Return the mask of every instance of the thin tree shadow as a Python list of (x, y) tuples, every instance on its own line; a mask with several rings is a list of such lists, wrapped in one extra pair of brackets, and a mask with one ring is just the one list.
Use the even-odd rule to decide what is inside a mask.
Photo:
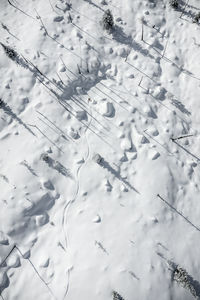
[[(185, 2), (181, 0), (179, 0), (179, 8), (178, 6), (177, 11), (181, 12), (181, 14), (180, 18), (184, 19), (182, 18), (183, 14), (184, 15), (193, 20), (194, 20), (194, 19), (196, 15), (195, 13), (190, 10), (186, 10), (186, 8), (195, 9), (195, 10), (199, 10), (200, 9), (196, 7), (189, 4), (189, 0), (186, 2)], [(186, 20), (187, 21), (186, 19), (183, 20)]]
[(171, 63), (172, 65), (173, 66), (180, 70), (180, 72), (181, 72), (191, 77), (192, 78), (199, 80), (200, 80), (200, 78), (196, 76), (190, 71), (186, 69), (181, 66), (179, 66), (174, 62), (170, 59), (168, 58), (167, 58), (165, 55), (161, 57), (166, 61)]
[(98, 24), (95, 20), (90, 18), (86, 15), (81, 13), (72, 7), (71, 6), (71, 10), (72, 10), (76, 13), (86, 18), (92, 22), (96, 24)]
[(136, 193), (140, 194), (138, 190), (131, 185), (126, 179), (122, 178), (121, 174), (120, 176), (120, 171), (116, 171), (104, 158), (101, 158), (101, 160), (99, 164), (102, 167), (106, 169), (114, 176), (123, 183), (130, 189), (135, 191)]
[(73, 179), (73, 178), (69, 169), (68, 169), (63, 165), (59, 162), (53, 159), (48, 155), (46, 153), (42, 155), (41, 159), (51, 168), (52, 168), (64, 176)]
[(164, 151), (167, 151), (171, 156), (172, 154), (165, 145), (161, 144), (160, 142), (147, 132), (147, 129), (143, 131), (147, 136), (153, 140), (163, 148), (166, 150)]
[(37, 129), (50, 143), (54, 145), (57, 149), (63, 153), (64, 153), (61, 148), (56, 145), (56, 143), (54, 143), (50, 138), (49, 139), (47, 135), (42, 132), (42, 130), (40, 130), (40, 128), (36, 125), (29, 124), (29, 126), (31, 126)]
[(193, 9), (200, 10), (200, 8), (195, 7), (195, 6), (190, 4), (189, 1), (190, 0), (186, 0), (185, 3), (183, 0), (179, 0), (179, 4), (184, 7), (192, 8)]
[[(35, 265), (28, 256), (27, 259), (35, 272), (40, 279), (45, 285), (51, 294), (52, 296), (55, 300), (57, 299), (51, 289), (49, 285), (42, 277), (38, 271)], [(21, 251), (20, 249), (16, 244), (15, 247), (18, 251), (20, 253), (21, 257), (25, 259), (22, 252)]]
[(157, 197), (170, 207), (170, 208), (180, 216), (188, 223), (193, 227), (200, 232), (200, 228), (195, 225), (187, 218), (180, 212), (167, 201), (162, 197), (158, 194), (157, 193)]
[(6, 24), (1, 23), (3, 29), (7, 31), (8, 33), (9, 34), (15, 38), (19, 41), (20, 41), (20, 39), (10, 32), (9, 28), (5, 25)]
[(199, 162), (200, 162), (200, 158), (199, 158), (195, 155), (193, 154), (179, 143), (175, 140), (173, 139), (171, 139), (173, 143), (174, 142), (176, 144), (185, 151)]
[(72, 142), (73, 140), (73, 139), (67, 135), (66, 134), (66, 133), (59, 128), (55, 123), (56, 122), (53, 122), (47, 117), (42, 113), (36, 110), (36, 112), (42, 116), (44, 118), (52, 125), (59, 131), (60, 131), (61, 135), (64, 139), (68, 141), (70, 139)]
[(20, 164), (24, 166), (28, 169), (31, 174), (37, 177), (38, 176), (33, 169), (28, 163), (25, 159), (24, 162), (23, 160)]
[(18, 7), (14, 5), (11, 1), (12, 0), (7, 0), (8, 3), (13, 7), (18, 10), (25, 15), (33, 19), (36, 19), (30, 15)]
[(104, 10), (99, 6), (91, 0), (85, 0), (83, 1), (87, 2), (93, 6), (99, 9), (104, 12), (106, 10)]
[(140, 279), (133, 271), (129, 271), (129, 273), (131, 276), (139, 281)]
[[(168, 110), (172, 112), (172, 113), (175, 112), (166, 105), (162, 103), (162, 101), (155, 97), (152, 93), (148, 93), (154, 100), (158, 102), (164, 107)], [(176, 112), (176, 116), (180, 119), (188, 126), (188, 122), (178, 114)]]
[(190, 114), (191, 116), (191, 112), (186, 109), (184, 105), (185, 104), (183, 104), (179, 101), (175, 99), (171, 99), (171, 101), (172, 105), (173, 105), (183, 113), (189, 116)]
[[(65, 102), (63, 102), (60, 98), (60, 96), (53, 90), (51, 88), (50, 90), (48, 86), (44, 84), (44, 85), (50, 92), (50, 96), (53, 97), (53, 95), (58, 102), (67, 112), (78, 120), (81, 124), (85, 126), (94, 134), (110, 147), (113, 151), (114, 150), (113, 145), (108, 142), (108, 141), (103, 138), (94, 130), (86, 124), (81, 120), (77, 118), (76, 113), (72, 106), (71, 106)], [(35, 124), (34, 127), (36, 127)]]
[(160, 54), (158, 55), (162, 56), (162, 53), (157, 50), (153, 45), (148, 43), (148, 42), (144, 40), (142, 41), (146, 44), (156, 52), (158, 53), (156, 54)]
[(130, 63), (131, 62), (126, 61), (126, 63), (135, 69), (139, 72), (143, 74), (144, 76), (148, 78), (152, 81), (157, 84), (157, 82), (152, 78), (141, 70), (142, 69), (139, 69)]
[(16, 115), (9, 106), (10, 105), (7, 105), (1, 98), (0, 101), (0, 109), (1, 109), (8, 115), (13, 119), (14, 119), (27, 130), (33, 135), (36, 136), (32, 130)]
[[(82, 101), (77, 100), (73, 95), (78, 95), (76, 88), (79, 87), (84, 87), (84, 88), (83, 92), (87, 93), (87, 92), (93, 88), (93, 87), (99, 91), (107, 97), (108, 97), (114, 102), (122, 108), (128, 111), (127, 109), (112, 97), (97, 87), (97, 83), (103, 86), (112, 91), (112, 90), (105, 85), (101, 82), (102, 80), (106, 79), (106, 71), (107, 71), (109, 67), (107, 66), (102, 66), (99, 63), (99, 67), (94, 70), (90, 71), (90, 74), (85, 75), (81, 69), (81, 73), (77, 74), (76, 74), (69, 69), (61, 58), (62, 63), (69, 72), (76, 77), (68, 86), (63, 87), (63, 93), (61, 97), (62, 100), (66, 102), (66, 99), (73, 99), (79, 107), (80, 107), (98, 123), (107, 130), (107, 128), (90, 114), (86, 109), (86, 104)], [(101, 76), (97, 75), (100, 70), (101, 72)], [(120, 97), (123, 101), (125, 100)], [(115, 92), (112, 93), (116, 94)], [(84, 106), (85, 108), (81, 107)]]
[(121, 27), (115, 24), (111, 32), (112, 34), (113, 39), (114, 39), (119, 43), (126, 45), (132, 48), (136, 51), (141, 53), (143, 56), (147, 56), (151, 58), (152, 59), (154, 59), (154, 56), (150, 54), (148, 50), (143, 48), (141, 45), (134, 40), (133, 39), (131, 36), (127, 36)]
[[(86, 34), (92, 38), (99, 43), (99, 40), (95, 37), (86, 31), (81, 28), (76, 24), (75, 25), (72, 21), (72, 25), (76, 27), (82, 32)], [(99, 53), (96, 49), (95, 51), (97, 51)]]
[(102, 251), (108, 255), (109, 255), (109, 254), (102, 244), (101, 242), (97, 241), (95, 241), (95, 245), (97, 245)]
[[(58, 85), (56, 80), (51, 80), (46, 76), (30, 61), (23, 57), (26, 62), (26, 64), (28, 64), (32, 65), (33, 69), (33, 71), (29, 66), (29, 70), (33, 72), (42, 85), (44, 85), (47, 90), (49, 91), (51, 96), (54, 95), (56, 99), (63, 108), (65, 109), (81, 123), (85, 126), (88, 126), (84, 122), (77, 117), (75, 109), (68, 103), (67, 103), (66, 99), (71, 99), (73, 94), (76, 91), (69, 86), (67, 90), (67, 86), (62, 86)], [(89, 126), (89, 130), (92, 132), (108, 145), (110, 147), (113, 149), (112, 145), (103, 138), (96, 132), (91, 128)], [(45, 84), (44, 79), (45, 79), (52, 84), (61, 91), (62, 94), (60, 95), (52, 88)], [(64, 152), (53, 142), (35, 125), (33, 125), (29, 124), (29, 126), (35, 127), (37, 130), (41, 132), (43, 136), (44, 136), (56, 147), (61, 151)], [(100, 80), (104, 78), (104, 76), (99, 78), (97, 75), (94, 80), (90, 80), (90, 84), (92, 81), (92, 86), (91, 84), (90, 88), (94, 85), (95, 87), (96, 83), (96, 80)], [(78, 79), (75, 79), (76, 83), (78, 81), (80, 86), (84, 85), (83, 84), (82, 78), (81, 80), (78, 75), (75, 75)], [(94, 71), (98, 73), (97, 69)], [(96, 87), (97, 89), (101, 91), (101, 90)], [(87, 77), (83, 75), (82, 73), (83, 77)], [(96, 126), (95, 129), (97, 129)]]

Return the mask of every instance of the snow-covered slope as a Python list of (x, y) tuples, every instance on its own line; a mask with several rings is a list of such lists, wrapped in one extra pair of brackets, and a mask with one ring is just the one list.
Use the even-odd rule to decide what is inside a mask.
[[(200, 243), (199, 162), (199, 122), (200, 73), (199, 68), (199, 25), (193, 21), (200, 8), (199, 0), (179, 1), (178, 10), (173, 9), (167, 0), (160, 1), (152, 0), (50, 0), (11, 1), (1, 0), (0, 53), (0, 170), (0, 293), (3, 300), (47, 300), (51, 299), (88, 300), (106, 300), (113, 299), (136, 300), (163, 299), (186, 300), (194, 298), (190, 288), (184, 288), (176, 282), (175, 270), (179, 266), (187, 271), (189, 286), (193, 287), (198, 299), (200, 295), (199, 252)], [(114, 26), (110, 33), (103, 29), (102, 19), (107, 8), (113, 13)]]

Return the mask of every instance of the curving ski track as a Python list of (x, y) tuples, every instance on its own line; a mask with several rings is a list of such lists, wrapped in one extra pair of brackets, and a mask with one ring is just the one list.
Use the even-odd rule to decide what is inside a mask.
[[(91, 116), (90, 121), (87, 126), (85, 131), (84, 134), (86, 140), (87, 146), (87, 151), (86, 155), (84, 159), (84, 163), (79, 166), (76, 173), (76, 185), (74, 197), (66, 204), (63, 211), (62, 224), (62, 228), (64, 232), (65, 243), (65, 247), (68, 248), (68, 239), (69, 241), (67, 229), (68, 228), (67, 215), (71, 206), (76, 200), (77, 197), (79, 193), (80, 185), (80, 179), (79, 181), (80, 172), (82, 168), (86, 163), (89, 157), (90, 153), (90, 149), (87, 137), (87, 133), (88, 129), (91, 124), (92, 120), (92, 113), (90, 108), (90, 112)], [(69, 283), (70, 275), (68, 271), (68, 281), (66, 290), (64, 296), (63, 300), (64, 300), (68, 293), (69, 289)]]

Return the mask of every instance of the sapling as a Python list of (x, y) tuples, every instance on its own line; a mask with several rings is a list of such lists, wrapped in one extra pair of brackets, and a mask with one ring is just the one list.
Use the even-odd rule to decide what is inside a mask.
[(103, 159), (100, 155), (100, 153), (99, 155), (98, 153), (94, 155), (93, 159), (97, 164), (101, 164), (101, 163)]

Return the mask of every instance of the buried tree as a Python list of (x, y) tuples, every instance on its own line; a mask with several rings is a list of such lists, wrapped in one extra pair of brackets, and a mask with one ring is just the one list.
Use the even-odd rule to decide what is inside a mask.
[(120, 294), (115, 291), (113, 291), (113, 300), (124, 300), (124, 299)]
[(110, 10), (108, 10), (110, 9), (106, 10), (103, 16), (103, 28), (108, 31), (111, 31), (114, 25), (113, 16)]
[(178, 0), (170, 0), (169, 2), (170, 6), (176, 9), (178, 8)]
[(6, 45), (5, 45), (2, 43), (0, 43), (3, 48), (6, 55), (12, 60), (18, 63), (18, 56), (17, 52), (10, 47)]
[(187, 289), (194, 297), (199, 299), (199, 297), (197, 297), (197, 295), (193, 280), (190, 279), (192, 279), (184, 269), (179, 266), (177, 266), (174, 271), (173, 274), (173, 280), (180, 284), (183, 288)]

